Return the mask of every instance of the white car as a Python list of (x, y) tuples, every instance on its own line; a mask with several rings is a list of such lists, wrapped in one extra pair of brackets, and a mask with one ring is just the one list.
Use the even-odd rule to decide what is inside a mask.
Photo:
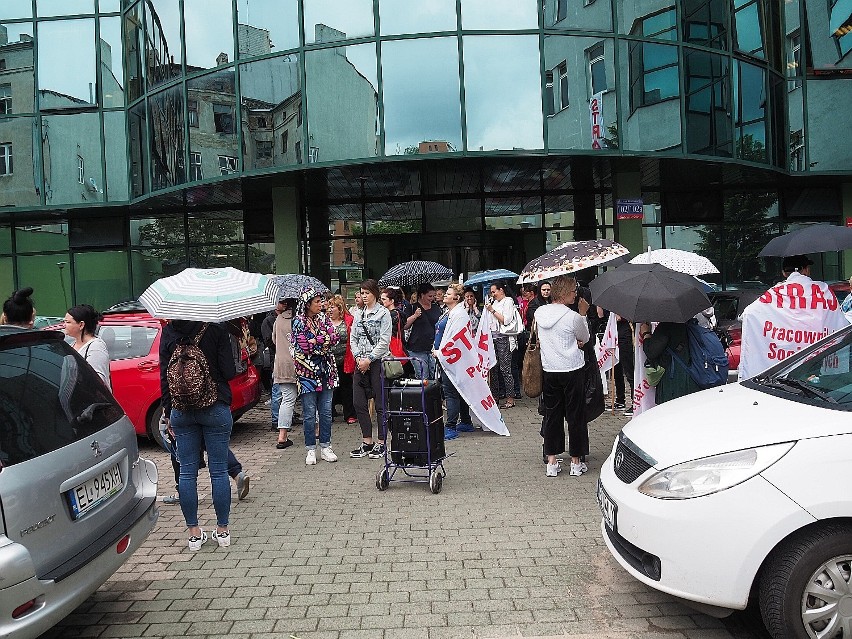
[(609, 550), (626, 571), (649, 586), (675, 596), (708, 613), (722, 616), (746, 607), (751, 597), (758, 602), (765, 626), (776, 639), (789, 637), (852, 638), (852, 329), (851, 325), (793, 356), (751, 380), (707, 390), (660, 405), (632, 420), (620, 433), (601, 471), (597, 494), (603, 516), (602, 533)]

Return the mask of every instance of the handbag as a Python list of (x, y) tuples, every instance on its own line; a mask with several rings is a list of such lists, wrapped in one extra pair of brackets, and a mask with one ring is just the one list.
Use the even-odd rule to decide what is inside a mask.
[(504, 336), (511, 337), (516, 336), (522, 333), (524, 329), (523, 320), (520, 314), (518, 307), (513, 305), (513, 317), (509, 324), (502, 324), (499, 326), (498, 333)]
[(534, 319), (524, 356), (522, 368), (522, 389), (525, 395), (532, 398), (538, 397), (542, 394), (543, 386), (543, 372), (540, 347), (537, 334), (537, 329)]
[(397, 325), (396, 329), (392, 335), (390, 340), (389, 347), (390, 353), (395, 357), (403, 358), (408, 357), (404, 347), (403, 342), (400, 336), (402, 332), (401, 329), (401, 320), (398, 313), (397, 318)]
[[(388, 359), (382, 358), (382, 368), (385, 379), (390, 380), (400, 379), (404, 373), (403, 363), (394, 359)], [(366, 310), (362, 312), (361, 323), (366, 339), (375, 347), (375, 343), (367, 330), (365, 320)], [(396, 338), (400, 348), (402, 348), (401, 342), (398, 336)], [(394, 336), (392, 334), (391, 341), (392, 345), (394, 341)], [(391, 348), (391, 355), (396, 355)], [(402, 357), (405, 357), (404, 349)]]
[(645, 372), (648, 383), (651, 387), (656, 387), (659, 383), (667, 370), (662, 365), (652, 366), (645, 364)]

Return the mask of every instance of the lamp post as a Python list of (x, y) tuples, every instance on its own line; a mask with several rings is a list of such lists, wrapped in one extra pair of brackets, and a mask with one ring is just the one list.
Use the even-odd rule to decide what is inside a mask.
[(67, 262), (61, 261), (56, 263), (59, 270), (59, 278), (61, 287), (63, 294), (63, 298), (65, 306), (66, 311), (68, 307), (67, 293), (64, 281), (63, 271), (65, 266)]

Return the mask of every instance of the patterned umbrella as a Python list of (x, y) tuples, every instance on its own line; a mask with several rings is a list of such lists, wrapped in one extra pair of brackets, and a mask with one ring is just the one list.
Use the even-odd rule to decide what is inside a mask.
[(499, 280), (508, 279), (515, 280), (518, 276), (518, 274), (512, 271), (505, 269), (494, 269), (481, 272), (471, 277), (464, 282), (465, 286), (489, 283)]
[(264, 275), (244, 272), (230, 267), (209, 269), (188, 268), (175, 275), (156, 280), (138, 299), (153, 317), (208, 322), (220, 322), (273, 309), (277, 304), (276, 287), (271, 279)]
[(600, 239), (565, 243), (533, 260), (524, 267), (517, 281), (518, 284), (533, 283), (571, 273), (617, 260), (630, 252), (625, 247), (609, 239)]
[(410, 261), (395, 266), (388, 270), (380, 279), (378, 283), (381, 288), (392, 285), (399, 286), (413, 286), (423, 283), (453, 279), (453, 272), (448, 268), (435, 262), (427, 261)]
[(319, 293), (325, 293), (331, 290), (316, 278), (308, 275), (300, 274), (284, 274), (282, 275), (268, 275), (277, 287), (277, 299), (297, 299), (305, 289), (312, 288)]
[(653, 250), (649, 250), (631, 259), (630, 264), (645, 264), (654, 263), (661, 264), (673, 270), (695, 276), (720, 272), (708, 258), (695, 253), (676, 249), (659, 249)]

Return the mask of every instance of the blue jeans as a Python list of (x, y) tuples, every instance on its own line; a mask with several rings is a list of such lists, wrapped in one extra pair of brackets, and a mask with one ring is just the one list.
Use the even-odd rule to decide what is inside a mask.
[(229, 442), (233, 424), (230, 407), (222, 402), (217, 402), (207, 409), (181, 411), (172, 408), (170, 419), (177, 443), (177, 451), (180, 467), (178, 486), (181, 507), (187, 527), (198, 526), (198, 502), (197, 479), (201, 457), (202, 445), (206, 448), (208, 456), (208, 470), (211, 478), (213, 502), (218, 526), (228, 527), (231, 502), (231, 490), (228, 475)]
[(273, 426), (278, 427), (279, 419), (279, 413), (282, 400), (282, 390), (277, 383), (273, 383), (271, 387), (271, 400), (270, 405), (272, 422)]
[(407, 354), (410, 358), (416, 374), (422, 379), (436, 379), (436, 362), (430, 352), (415, 352), (411, 351)]
[(441, 379), (441, 383), (446, 404), (447, 416), (446, 427), (455, 428), (459, 423), (471, 424), (470, 409), (466, 401), (462, 398), (447, 374), (444, 372)]
[(306, 449), (311, 450), (316, 449), (316, 438), (315, 431), (317, 415), (319, 419), (320, 435), (320, 446), (324, 448), (330, 446), (331, 440), (332, 406), (333, 388), (317, 392), (303, 393), (301, 397), (303, 410), (303, 423)]

